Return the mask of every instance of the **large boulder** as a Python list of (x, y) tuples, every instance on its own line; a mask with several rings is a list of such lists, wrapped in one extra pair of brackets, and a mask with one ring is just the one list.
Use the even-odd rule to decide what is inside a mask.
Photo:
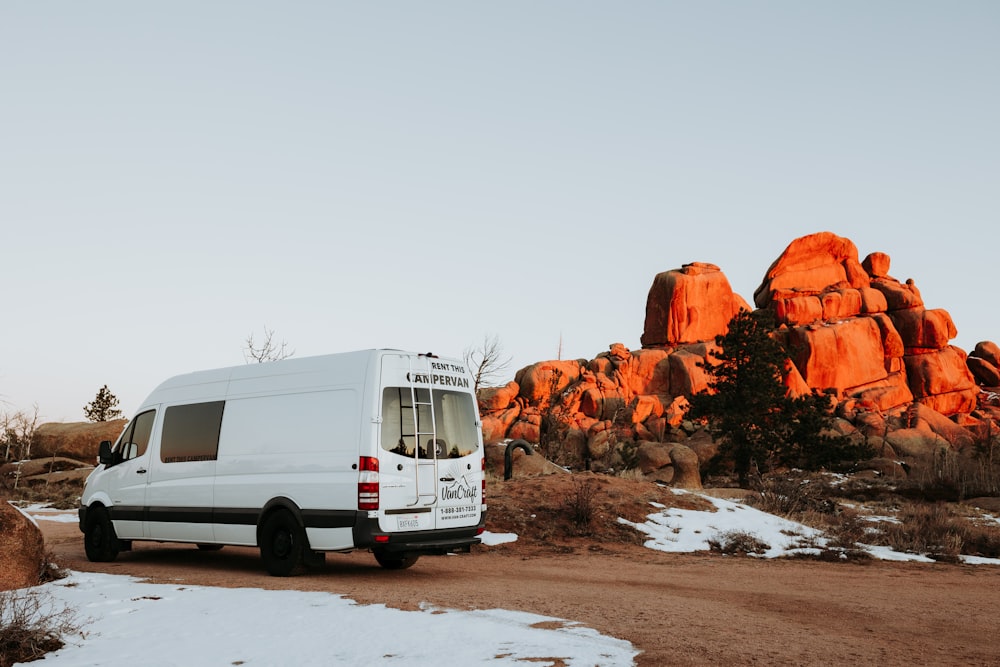
[(6, 501), (0, 499), (0, 590), (10, 590), (34, 586), (40, 583), (46, 564), (44, 541), (40, 530), (32, 520)]
[(102, 440), (114, 441), (121, 433), (127, 422), (123, 419), (104, 422), (48, 423), (40, 425), (36, 430), (31, 452), (32, 458), (63, 456), (86, 462), (94, 462), (98, 454), (99, 444)]
[(977, 383), (983, 386), (992, 388), (1000, 387), (1000, 346), (992, 342), (984, 341), (977, 344), (967, 360), (967, 364)]
[(1000, 368), (992, 364), (981, 358), (971, 356), (966, 360), (970, 371), (979, 385), (986, 387), (996, 387), (1000, 386)]
[(628, 391), (634, 395), (646, 395), (655, 394), (664, 395), (670, 393), (670, 368), (668, 359), (669, 351), (661, 349), (644, 349), (631, 352), (629, 364), (618, 368), (625, 369), (624, 377)]
[(539, 362), (523, 368), (516, 373), (514, 381), (519, 387), (518, 396), (526, 401), (530, 405), (536, 405), (545, 406), (550, 405), (557, 394), (579, 379), (582, 365), (586, 364), (586, 360), (578, 360), (566, 361), (557, 360)]
[(795, 239), (769, 267), (761, 284), (754, 293), (754, 301), (758, 308), (768, 308), (775, 300), (807, 295), (818, 295), (835, 289), (852, 288), (856, 290), (869, 287), (870, 279), (858, 259), (857, 249), (853, 242), (829, 232), (822, 232)]
[(928, 350), (940, 350), (947, 346), (949, 341), (957, 335), (957, 330), (949, 313), (941, 309), (932, 310), (919, 308), (908, 309), (890, 312), (889, 316), (901, 338), (908, 353), (917, 353)]
[(496, 387), (480, 388), (477, 392), (477, 400), (481, 411), (488, 412), (498, 411), (507, 409), (517, 396), (519, 394), (520, 388), (516, 382), (512, 381), (501, 387)]
[(483, 440), (487, 443), (499, 441), (504, 439), (508, 431), (520, 414), (520, 407), (515, 405), (507, 409), (482, 415), (481, 421), (482, 425)]
[(887, 442), (898, 456), (909, 458), (924, 464), (931, 464), (941, 452), (947, 452), (952, 449), (946, 440), (927, 428), (901, 428), (888, 433), (886, 437)]
[(885, 353), (882, 343), (883, 335), (877, 323), (871, 317), (851, 319), (833, 324), (793, 328), (788, 334), (788, 348), (792, 354), (792, 360), (805, 381), (811, 388), (826, 389), (834, 388), (840, 393), (849, 388), (871, 383), (886, 378)]
[(908, 355), (904, 358), (909, 386), (917, 401), (947, 415), (962, 413), (971, 413), (976, 406), (978, 391), (975, 381), (966, 362), (966, 355), (960, 348), (949, 346), (944, 349), (917, 354)]
[(661, 273), (655, 277), (647, 297), (646, 314), (641, 343), (645, 348), (670, 346), (714, 340), (716, 336), (725, 334), (730, 320), (741, 310), (751, 310), (743, 298), (733, 292), (727, 278), (715, 264), (697, 263), (685, 264), (682, 268)]
[(670, 384), (671, 392), (675, 395), (691, 396), (708, 389), (711, 377), (705, 369), (705, 365), (714, 349), (718, 349), (713, 345), (702, 344), (686, 346), (675, 351), (668, 356), (668, 365), (670, 376)]
[(924, 404), (916, 403), (906, 412), (907, 426), (925, 431), (930, 431), (941, 438), (947, 441), (952, 448), (960, 450), (973, 447), (975, 443), (975, 438), (971, 432), (953, 421), (939, 412)]
[(886, 302), (886, 310), (902, 310), (922, 307), (924, 303), (921, 294), (911, 279), (904, 284), (892, 278), (884, 277), (871, 280), (871, 287), (881, 292)]
[(640, 442), (636, 451), (639, 471), (648, 479), (655, 481), (664, 481), (678, 488), (697, 489), (702, 488), (698, 456), (694, 451), (683, 445), (676, 443)]
[(983, 341), (976, 344), (972, 356), (983, 359), (994, 366), (1000, 366), (1000, 346), (993, 342), (989, 341)]

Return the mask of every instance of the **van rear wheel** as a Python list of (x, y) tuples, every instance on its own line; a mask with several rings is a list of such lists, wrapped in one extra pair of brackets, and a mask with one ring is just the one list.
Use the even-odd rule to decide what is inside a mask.
[(260, 547), (261, 557), (268, 572), (273, 576), (289, 576), (301, 570), (303, 555), (308, 549), (305, 532), (292, 513), (286, 510), (278, 510), (267, 516), (260, 529)]
[(110, 562), (116, 559), (120, 548), (118, 539), (108, 513), (103, 507), (93, 507), (88, 512), (86, 529), (84, 534), (85, 550), (88, 560), (95, 562)]
[(410, 554), (406, 553), (394, 554), (390, 554), (380, 550), (377, 550), (373, 552), (378, 564), (385, 569), (392, 570), (401, 570), (409, 568), (416, 563), (419, 558), (419, 554)]

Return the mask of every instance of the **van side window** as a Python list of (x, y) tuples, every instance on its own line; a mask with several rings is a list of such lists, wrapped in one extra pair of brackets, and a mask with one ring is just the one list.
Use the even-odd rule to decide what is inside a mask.
[(156, 410), (147, 410), (133, 419), (132, 423), (122, 436), (117, 449), (121, 452), (123, 462), (146, 453), (146, 449), (149, 445), (149, 436), (153, 431), (153, 421), (156, 417)]
[(123, 433), (115, 450), (117, 461), (125, 461), (142, 455), (146, 452), (156, 414), (155, 410), (149, 410), (136, 416)]
[(224, 406), (224, 401), (173, 406), (166, 408), (161, 439), (160, 456), (163, 463), (216, 460)]

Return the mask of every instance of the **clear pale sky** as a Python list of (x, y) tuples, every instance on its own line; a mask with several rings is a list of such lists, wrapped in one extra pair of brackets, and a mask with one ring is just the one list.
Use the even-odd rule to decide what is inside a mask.
[(947, 308), (960, 332), (953, 343), (969, 352), (978, 340), (1000, 340), (996, 292), (1000, 191), (1000, 3), (991, 1), (769, 2), (572, 2), (6, 2), (0, 5), (0, 219), (3, 231), (0, 411), (38, 409), (42, 421), (82, 421), (84, 407), (106, 383), (129, 414), (159, 381), (182, 372), (244, 363), (244, 339), (269, 327), (300, 356), (375, 347), (394, 347), (456, 356), (494, 333), (512, 359), (508, 374), (539, 360), (562, 358), (592, 358), (616, 341), (638, 349), (647, 293), (655, 275), (693, 261), (716, 263), (748, 302), (770, 264), (795, 237), (826, 230), (853, 240), (862, 258), (874, 250), (890, 254), (894, 278), (914, 278), (928, 308)]

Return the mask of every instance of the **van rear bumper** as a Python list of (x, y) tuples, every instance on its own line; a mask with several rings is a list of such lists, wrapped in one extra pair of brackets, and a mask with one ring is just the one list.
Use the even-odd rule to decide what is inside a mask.
[(469, 553), (472, 545), (481, 543), (479, 536), (485, 525), (485, 512), (476, 526), (420, 531), (396, 532), (387, 532), (380, 530), (378, 520), (369, 518), (366, 512), (359, 512), (353, 531), (354, 544), (358, 548), (376, 549), (390, 553), (402, 553), (436, 555), (458, 552)]

